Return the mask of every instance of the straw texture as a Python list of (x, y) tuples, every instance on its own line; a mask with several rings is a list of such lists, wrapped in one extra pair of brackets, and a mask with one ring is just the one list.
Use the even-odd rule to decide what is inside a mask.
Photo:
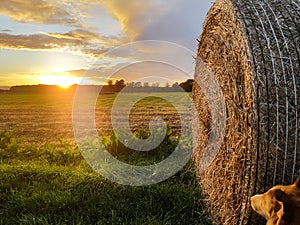
[[(203, 171), (198, 170), (199, 183), (205, 195), (209, 212), (215, 224), (229, 225), (240, 224), (265, 224), (264, 220), (251, 210), (249, 197), (257, 193), (262, 193), (276, 184), (290, 184), (299, 172), (300, 168), (300, 132), (299, 128), (300, 98), (300, 0), (251, 0), (247, 1), (239, 0), (217, 0), (209, 12), (206, 19), (199, 43), (198, 55), (210, 69), (219, 83), (225, 99), (227, 116), (226, 133), (223, 143), (216, 158), (208, 168)], [(193, 97), (197, 107), (197, 113), (200, 123), (200, 132), (192, 134), (200, 138), (193, 157), (198, 169), (211, 134), (210, 128), (211, 116), (206, 97), (198, 85), (194, 85)], [(204, 76), (197, 62), (195, 77), (200, 78)]]

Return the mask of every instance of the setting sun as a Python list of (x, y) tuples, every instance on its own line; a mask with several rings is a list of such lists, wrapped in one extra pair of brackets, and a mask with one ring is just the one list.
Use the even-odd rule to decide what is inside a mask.
[(49, 75), (44, 75), (39, 77), (39, 81), (43, 84), (50, 85), (57, 85), (63, 88), (67, 88), (72, 85), (74, 84), (78, 84), (80, 78), (73, 76), (67, 76)]

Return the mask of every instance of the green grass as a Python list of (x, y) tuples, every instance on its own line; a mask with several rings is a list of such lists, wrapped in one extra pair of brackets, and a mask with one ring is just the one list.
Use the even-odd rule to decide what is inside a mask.
[[(71, 143), (60, 141), (53, 143), (44, 143), (37, 146), (23, 144), (21, 140), (14, 137), (12, 132), (0, 131), (0, 225), (32, 225), (41, 224), (66, 225), (123, 224), (134, 225), (149, 224), (154, 225), (165, 224), (197, 224), (201, 225), (210, 224), (203, 213), (203, 206), (201, 200), (201, 194), (195, 182), (193, 163), (191, 163), (168, 180), (155, 185), (143, 187), (129, 187), (110, 182), (91, 170), (81, 156), (79, 150)], [(136, 156), (131, 151), (121, 156), (130, 161), (139, 158), (143, 158), (143, 155)], [(168, 146), (177, 141), (173, 139), (164, 141), (164, 145)], [(113, 141), (118, 142), (117, 138), (106, 137), (108, 145)], [(153, 156), (146, 160), (153, 160)]]
[[(119, 160), (124, 162), (128, 164), (140, 166), (151, 165), (158, 163), (167, 158), (175, 149), (178, 145), (178, 138), (173, 137), (170, 127), (167, 127), (167, 132), (165, 137), (161, 144), (156, 148), (150, 151), (142, 152), (144, 151), (136, 151), (129, 148), (124, 145), (118, 138), (115, 132), (111, 131), (109, 136), (102, 135), (101, 140), (107, 151), (112, 155)], [(149, 130), (140, 129), (142, 130), (134, 132), (134, 136), (140, 139), (147, 139), (151, 134)], [(127, 142), (130, 142), (130, 137), (127, 137)], [(161, 129), (157, 129), (158, 133)]]

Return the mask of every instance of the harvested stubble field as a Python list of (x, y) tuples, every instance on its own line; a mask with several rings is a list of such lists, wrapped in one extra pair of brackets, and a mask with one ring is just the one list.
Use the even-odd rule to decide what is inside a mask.
[[(57, 142), (60, 138), (74, 143), (74, 137), (72, 123), (72, 109), (74, 95), (64, 92), (57, 94), (4, 94), (0, 95), (0, 130), (13, 130), (17, 137), (22, 137), (24, 142), (30, 144), (38, 145), (45, 142)], [(158, 98), (149, 96), (147, 93), (127, 93), (129, 102), (133, 95), (139, 95), (143, 100), (139, 101), (131, 111), (130, 118), (130, 125), (132, 130), (135, 131), (142, 129), (147, 129), (151, 118), (155, 117), (159, 117), (163, 118), (172, 130), (174, 137), (180, 133), (180, 119), (174, 107), (168, 102)], [(99, 135), (103, 133), (108, 134), (112, 130), (111, 123), (111, 108), (117, 95), (116, 94), (100, 95), (96, 107), (96, 122)], [(182, 93), (163, 93), (177, 100), (178, 105), (185, 105), (184, 98)], [(190, 122), (191, 118), (187, 116), (185, 119)], [(187, 108), (187, 115), (189, 115), (189, 109)], [(127, 103), (123, 102), (125, 108)]]
[[(175, 175), (166, 181), (155, 185), (143, 187), (127, 187), (110, 182), (94, 172), (84, 160), (75, 144), (72, 129), (72, 96), (67, 94), (63, 95), (2, 94), (0, 98), (0, 225), (20, 224), (24, 225), (43, 224), (63, 225), (76, 224), (134, 224), (197, 224), (201, 225), (210, 224), (203, 213), (203, 205), (201, 201), (201, 194), (194, 179), (195, 174), (193, 164), (189, 164)], [(176, 123), (178, 116), (174, 115), (174, 108), (169, 104), (160, 100), (148, 98), (143, 102), (139, 102), (139, 107), (133, 108), (132, 113), (140, 116), (132, 116), (131, 127), (136, 130), (140, 124), (146, 125), (147, 120), (153, 114), (162, 115), (169, 119), (170, 125), (175, 131), (161, 146), (161, 150), (176, 148), (176, 129), (180, 129)], [(98, 100), (97, 114), (96, 118), (99, 131), (110, 132), (109, 113), (115, 95), (106, 95)], [(137, 163), (141, 161), (152, 162), (153, 158), (142, 158), (143, 155), (132, 154), (123, 156), (128, 162)], [(143, 114), (141, 110), (150, 109), (147, 114)], [(116, 141), (107, 136), (106, 140)], [(12, 130), (12, 132), (1, 130)]]

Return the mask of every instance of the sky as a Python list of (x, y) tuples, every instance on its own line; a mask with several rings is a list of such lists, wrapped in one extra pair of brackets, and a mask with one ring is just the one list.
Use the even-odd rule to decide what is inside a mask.
[(205, 17), (209, 9), (213, 4), (211, 0), (58, 0), (1, 0), (0, 11), (0, 86), (47, 84), (53, 84), (67, 87), (69, 85), (74, 83), (91, 84), (104, 84), (110, 79), (114, 80), (122, 79), (129, 81), (145, 80), (147, 76), (152, 81), (159, 77), (166, 78), (171, 82), (182, 81), (193, 75), (189, 73), (194, 65), (194, 59), (197, 48), (197, 39), (200, 34)]

